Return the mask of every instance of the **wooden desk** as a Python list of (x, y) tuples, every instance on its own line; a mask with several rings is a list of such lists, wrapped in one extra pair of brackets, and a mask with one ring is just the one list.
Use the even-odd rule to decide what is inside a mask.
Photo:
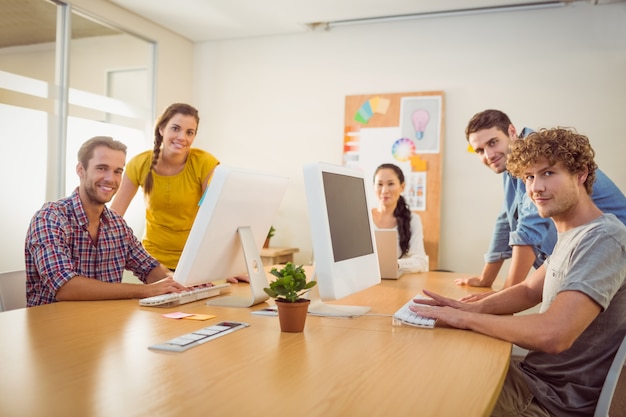
[[(511, 344), (471, 332), (445, 328), (427, 329), (391, 326), (390, 314), (424, 287), (458, 297), (472, 290), (453, 285), (455, 274), (431, 273), (388, 281), (349, 297), (343, 303), (371, 305), (373, 314), (354, 319), (343, 319), (309, 316), (303, 334), (280, 333), (277, 317), (252, 316), (249, 309), (210, 307), (198, 302), (167, 309), (139, 307), (137, 300), (90, 302), (62, 302), (44, 306), (0, 313), (0, 357), (3, 365), (0, 374), (0, 415), (13, 417), (64, 416), (187, 416), (333, 416), (487, 416), (497, 397), (507, 369)], [(153, 352), (148, 346), (214, 323), (220, 320), (249, 321), (249, 327), (181, 353)], [(214, 314), (217, 318), (207, 321), (163, 319), (162, 314), (173, 311)], [(248, 291), (247, 284), (235, 284), (232, 292)]]
[(260, 252), (260, 256), (264, 266), (267, 266), (281, 264), (286, 264), (288, 261), (293, 263), (294, 253), (296, 253), (300, 250), (298, 248), (282, 247), (269, 247), (267, 248), (262, 248)]

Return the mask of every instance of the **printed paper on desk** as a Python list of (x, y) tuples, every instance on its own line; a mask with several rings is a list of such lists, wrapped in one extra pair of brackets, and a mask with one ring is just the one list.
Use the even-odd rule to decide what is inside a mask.
[(266, 308), (264, 308), (260, 310), (253, 311), (250, 313), (256, 315), (271, 316), (278, 316), (277, 305), (273, 305)]

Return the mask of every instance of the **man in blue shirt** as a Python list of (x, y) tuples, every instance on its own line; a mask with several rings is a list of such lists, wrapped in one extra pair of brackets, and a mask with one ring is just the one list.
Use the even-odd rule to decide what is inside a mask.
[[(536, 208), (526, 194), (526, 187), (522, 180), (511, 175), (506, 169), (507, 157), (510, 152), (510, 145), (513, 141), (522, 139), (533, 131), (525, 127), (519, 134), (507, 115), (501, 111), (489, 109), (476, 114), (469, 122), (465, 132), (470, 146), (484, 164), (495, 172), (503, 175), (504, 200), (502, 209), (497, 218), (490, 246), (485, 258), (485, 264), (481, 275), (457, 279), (457, 284), (481, 287), (490, 287), (496, 278), (505, 260), (511, 258), (509, 270), (503, 288), (509, 287), (524, 280), (532, 267), (536, 269), (540, 268), (547, 256), (551, 254), (557, 239), (557, 232), (551, 219), (539, 216)], [(593, 188), (592, 199), (599, 209), (606, 213), (613, 213), (626, 225), (626, 198), (617, 186), (601, 171), (597, 169), (597, 176)]]

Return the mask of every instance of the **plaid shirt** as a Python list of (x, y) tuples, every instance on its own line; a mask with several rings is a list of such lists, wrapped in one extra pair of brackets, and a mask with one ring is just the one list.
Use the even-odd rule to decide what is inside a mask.
[(25, 247), (25, 263), (27, 279), (26, 286), (27, 306), (33, 306), (55, 302), (56, 291), (73, 277), (79, 275), (111, 283), (121, 283), (124, 269), (130, 270), (145, 284), (148, 273), (159, 265), (158, 261), (149, 255), (121, 216), (105, 207), (100, 219), (97, 245), (92, 242), (88, 230), (89, 222), (80, 200), (77, 187), (70, 197), (47, 203), (33, 216), (26, 236)]

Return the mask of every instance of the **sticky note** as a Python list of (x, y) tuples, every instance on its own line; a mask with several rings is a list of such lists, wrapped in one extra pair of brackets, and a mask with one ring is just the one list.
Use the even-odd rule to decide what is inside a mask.
[(163, 317), (167, 318), (178, 319), (184, 318), (186, 317), (193, 316), (193, 314), (184, 313), (180, 312), (172, 312), (174, 313), (169, 313), (163, 314)]
[(183, 319), (192, 320), (197, 320), (202, 321), (217, 317), (215, 315), (199, 314), (194, 314), (188, 316), (182, 317)]
[(423, 160), (417, 155), (414, 155), (409, 158), (412, 170), (413, 171), (417, 172), (422, 171), (427, 171), (427, 161)]

